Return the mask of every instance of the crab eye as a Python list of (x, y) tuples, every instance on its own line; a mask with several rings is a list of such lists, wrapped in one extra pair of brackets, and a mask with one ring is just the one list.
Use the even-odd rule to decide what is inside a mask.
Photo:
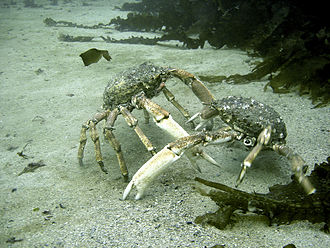
[(249, 147), (254, 145), (254, 143), (252, 139), (250, 138), (244, 138), (243, 142), (245, 146), (248, 146)]

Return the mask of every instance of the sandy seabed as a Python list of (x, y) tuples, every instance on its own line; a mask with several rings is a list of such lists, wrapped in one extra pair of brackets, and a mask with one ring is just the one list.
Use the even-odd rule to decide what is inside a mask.
[[(196, 217), (216, 210), (217, 206), (209, 199), (200, 195), (193, 187), (195, 175), (233, 187), (240, 168), (240, 163), (249, 152), (237, 144), (225, 145), (205, 148), (221, 165), (221, 169), (199, 160), (202, 173), (196, 172), (183, 157), (156, 180), (143, 199), (139, 201), (134, 200), (134, 193), (125, 201), (120, 200), (127, 184), (122, 180), (115, 153), (101, 134), (101, 148), (109, 174), (103, 174), (95, 160), (93, 144), (89, 138), (85, 151), (84, 168), (77, 165), (77, 153), (81, 125), (102, 106), (102, 94), (107, 83), (116, 73), (148, 60), (158, 65), (168, 65), (186, 70), (197, 75), (224, 75), (249, 73), (255, 60), (240, 50), (216, 49), (207, 46), (203, 49), (189, 50), (172, 43), (155, 46), (112, 44), (99, 40), (87, 43), (66, 43), (58, 40), (59, 34), (106, 36), (117, 38), (129, 37), (132, 33), (113, 30), (46, 27), (43, 21), (46, 17), (89, 25), (104, 23), (119, 15), (124, 17), (127, 13), (118, 11), (113, 7), (122, 5), (122, 1), (82, 1), (74, 1), (66, 4), (61, 0), (57, 6), (50, 5), (50, 1), (35, 1), (44, 6), (39, 8), (25, 8), (21, 0), (7, 8), (8, 1), (0, 1), (0, 149), (1, 153), (0, 162), (0, 247), (211, 247), (218, 244), (227, 247), (282, 247), (290, 243), (298, 247), (330, 247), (330, 237), (320, 230), (324, 223), (314, 224), (307, 221), (295, 221), (289, 225), (269, 226), (266, 218), (254, 215), (237, 215), (233, 224), (222, 231), (210, 226), (203, 227), (193, 222)], [(251, 97), (273, 106), (282, 116), (286, 123), (288, 131), (287, 144), (298, 152), (312, 169), (314, 164), (325, 161), (329, 153), (329, 127), (330, 113), (329, 108), (314, 109), (309, 99), (292, 94), (279, 95), (262, 89), (267, 81), (244, 85), (218, 84), (206, 84), (218, 99), (231, 95)], [(279, 183), (289, 183), (291, 173), (288, 161), (271, 151), (264, 151), (256, 160), (240, 187), (246, 191), (267, 192), (269, 186)], [(150, 157), (132, 129), (119, 116), (116, 126), (115, 134), (121, 143), (131, 177)], [(177, 99), (193, 114), (201, 108), (200, 102), (184, 84), (174, 79), (168, 81), (168, 87), (174, 92)], [(113, 58), (110, 62), (102, 60), (85, 68), (79, 54), (93, 47), (108, 50)], [(146, 125), (140, 120), (140, 125), (158, 150), (173, 139), (152, 123)], [(175, 108), (168, 103), (162, 94), (152, 99), (171, 112), (174, 118), (189, 132), (193, 132)], [(46, 164), (34, 172), (18, 175), (29, 163), (41, 161)], [(143, 121), (143, 112), (133, 111), (137, 118)], [(13, 237), (21, 241), (12, 243), (6, 242)], [(26, 155), (26, 159), (16, 154), (22, 151)], [(97, 128), (102, 135), (102, 124)]]

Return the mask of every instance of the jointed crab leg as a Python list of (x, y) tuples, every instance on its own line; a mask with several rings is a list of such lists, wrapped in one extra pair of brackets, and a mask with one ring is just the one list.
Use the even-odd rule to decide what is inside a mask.
[[(288, 147), (282, 144), (276, 144), (271, 148), (279, 154), (287, 157), (290, 161), (292, 165), (292, 169), (298, 181), (303, 187), (307, 194), (313, 194), (316, 190), (309, 180), (305, 176), (303, 172), (303, 167), (305, 163), (303, 159), (299, 155), (295, 153)], [(251, 167), (252, 162), (254, 161), (256, 157), (262, 149), (262, 148), (268, 144), (271, 137), (271, 126), (267, 126), (260, 134), (257, 141), (257, 145), (256, 145), (245, 159), (242, 164), (242, 168), (238, 178), (236, 182), (237, 187), (242, 181), (248, 167)]]
[(143, 195), (147, 187), (157, 175), (159, 175), (167, 166), (171, 164), (175, 161), (181, 157), (173, 152), (170, 147), (167, 146), (164, 148), (154, 156), (138, 170), (129, 183), (125, 190), (123, 195), (123, 199), (125, 200), (133, 187), (136, 187), (138, 192), (135, 198), (136, 200), (140, 199)]
[[(192, 91), (205, 106), (199, 114), (198, 117), (202, 117), (202, 121), (209, 119), (213, 116), (215, 116), (218, 112), (218, 111), (214, 109), (209, 107), (210, 103), (215, 100), (214, 96), (212, 94), (204, 84), (204, 83), (195, 76), (192, 74), (184, 70), (180, 69), (174, 69), (170, 71), (171, 75), (178, 78), (191, 88)], [(187, 122), (193, 122), (193, 118), (189, 119)], [(195, 130), (198, 130), (197, 126)]]
[(146, 136), (138, 125), (138, 121), (131, 113), (126, 107), (120, 106), (120, 111), (124, 117), (128, 125), (133, 128), (136, 133), (139, 137), (142, 142), (145, 146), (148, 151), (151, 152), (152, 156), (156, 154), (155, 149), (152, 144), (151, 142)]
[(157, 126), (158, 126), (166, 131), (172, 136), (175, 138), (180, 138), (184, 136), (188, 136), (189, 134), (175, 121), (173, 119), (169, 112), (165, 110), (158, 105), (149, 99), (143, 94), (140, 95), (136, 96), (133, 99), (133, 103), (137, 108), (144, 109), (152, 116)]
[(181, 80), (192, 89), (193, 93), (197, 96), (202, 103), (210, 104), (215, 98), (202, 81), (200, 81), (197, 77), (190, 73), (184, 70), (180, 69), (174, 69), (170, 71), (171, 75), (180, 79)]
[(115, 152), (117, 157), (121, 172), (125, 181), (129, 180), (128, 179), (128, 172), (126, 164), (124, 158), (119, 141), (116, 138), (113, 132), (112, 132), (114, 128), (114, 124), (119, 114), (119, 109), (115, 108), (115, 109), (111, 111), (107, 119), (106, 124), (104, 128), (104, 132), (105, 136), (111, 145)]
[(89, 123), (90, 129), (91, 138), (95, 146), (95, 152), (96, 160), (98, 163), (100, 167), (103, 172), (107, 173), (107, 171), (104, 166), (103, 160), (101, 152), (99, 136), (98, 133), (96, 129), (96, 125), (93, 121)]
[(167, 145), (142, 166), (136, 173), (126, 188), (123, 195), (123, 199), (125, 200), (129, 194), (132, 188), (136, 187), (137, 191), (136, 200), (140, 199), (144, 194), (145, 191), (152, 181), (164, 170), (170, 165), (178, 159), (186, 152), (190, 150), (195, 148), (199, 144), (205, 144), (213, 142), (219, 143), (224, 142), (230, 141), (235, 137), (236, 133), (232, 131), (219, 130), (218, 132), (209, 133), (205, 132), (202, 132), (195, 135), (183, 137)]
[(83, 165), (83, 156), (85, 145), (86, 145), (87, 139), (86, 133), (87, 129), (90, 129), (91, 138), (94, 143), (95, 147), (95, 153), (96, 159), (101, 168), (103, 172), (107, 173), (107, 171), (104, 166), (102, 157), (101, 152), (100, 145), (99, 136), (95, 127), (97, 123), (104, 119), (109, 115), (109, 111), (103, 111), (105, 112), (95, 114), (94, 118), (87, 121), (85, 125), (84, 123), (81, 130), (80, 141), (80, 145), (78, 151), (78, 160), (80, 165)]
[(271, 126), (267, 126), (259, 135), (257, 141), (257, 143), (252, 150), (244, 160), (242, 164), (241, 165), (242, 169), (241, 170), (238, 178), (236, 182), (236, 187), (241, 183), (245, 175), (246, 171), (248, 167), (251, 167), (252, 163), (255, 159), (261, 150), (262, 150), (263, 146), (267, 145), (270, 139), (271, 135)]
[(303, 168), (305, 163), (303, 159), (297, 154), (293, 152), (293, 150), (288, 147), (284, 145), (279, 145), (275, 144), (272, 149), (281, 155), (286, 156), (290, 161), (292, 165), (292, 169), (298, 181), (302, 186), (307, 194), (310, 194), (315, 193), (316, 190), (309, 180), (304, 174), (304, 172)]
[(190, 115), (186, 109), (178, 102), (177, 102), (173, 93), (165, 87), (163, 87), (162, 90), (167, 100), (172, 103), (185, 118), (188, 119), (190, 118)]
[(111, 111), (108, 117), (106, 125), (104, 129), (106, 138), (108, 139), (111, 145), (115, 151), (120, 166), (121, 172), (126, 182), (128, 179), (128, 172), (124, 158), (121, 150), (121, 146), (117, 139), (115, 137), (112, 131), (113, 129), (114, 124), (118, 115), (121, 113), (124, 117), (128, 125), (133, 128), (148, 151), (152, 153), (152, 155), (156, 154), (155, 149), (150, 141), (146, 136), (138, 125), (138, 121), (137, 120), (126, 107), (120, 106), (117, 108)]
[(81, 129), (80, 138), (80, 144), (78, 150), (78, 161), (80, 166), (84, 165), (83, 164), (84, 151), (87, 141), (87, 137), (86, 133), (88, 128), (88, 121), (87, 124), (83, 124)]
[(149, 119), (150, 117), (148, 112), (144, 109), (143, 110), (145, 122), (145, 124), (149, 124)]
[[(132, 101), (135, 107), (144, 109), (150, 114), (151, 114), (157, 126), (168, 132), (168, 133), (176, 139), (187, 136), (189, 136), (189, 134), (175, 121), (173, 119), (169, 112), (168, 112), (152, 101), (150, 99), (146, 98), (144, 94), (139, 95), (134, 97)], [(194, 147), (193, 149), (189, 150), (187, 156), (191, 163), (195, 168), (199, 169), (194, 159), (195, 155), (199, 155), (213, 164), (218, 165), (216, 161), (214, 160), (208, 155), (198, 147)]]

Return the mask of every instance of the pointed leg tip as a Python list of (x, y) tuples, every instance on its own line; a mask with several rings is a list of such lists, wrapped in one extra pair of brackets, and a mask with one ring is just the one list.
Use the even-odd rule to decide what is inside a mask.
[(235, 187), (237, 188), (239, 185), (243, 180), (245, 176), (246, 171), (246, 167), (243, 165), (242, 164), (242, 168), (238, 177), (236, 181)]
[(186, 121), (186, 125), (187, 124), (191, 122), (192, 124), (194, 120), (200, 116), (200, 113), (199, 112), (195, 114)]
[(133, 187), (133, 183), (131, 180), (124, 191), (123, 196), (123, 200), (127, 200), (126, 199), (128, 196), (130, 192)]
[(98, 161), (98, 163), (102, 171), (106, 174), (108, 174), (108, 172), (106, 168), (105, 169), (103, 161)]
[(310, 195), (315, 193), (316, 191), (316, 189), (314, 188), (307, 193), (309, 195)]
[(131, 191), (126, 189), (128, 188), (126, 188), (123, 194), (123, 195), (122, 199), (125, 200), (126, 200), (130, 192)]
[[(209, 122), (213, 120), (211, 119), (212, 120), (206, 119), (201, 119), (200, 123), (196, 126), (195, 131), (201, 130), (203, 128), (207, 126), (208, 126)], [(209, 129), (208, 127), (207, 129)], [(212, 129), (211, 127), (210, 129)]]
[(203, 151), (200, 153), (200, 154), (202, 158), (206, 159), (205, 160), (218, 167), (221, 167), (219, 163), (218, 165), (218, 162), (217, 162), (209, 155)]
[(140, 200), (143, 196), (143, 194), (139, 192), (138, 192), (136, 196), (135, 195), (135, 200)]
[(78, 158), (79, 167), (80, 166), (84, 166), (83, 161), (83, 159), (82, 158)]
[(129, 175), (127, 174), (122, 174), (124, 182), (128, 182), (129, 180)]
[(218, 167), (221, 167), (221, 165), (212, 158), (213, 159), (209, 160), (209, 162)]
[(308, 195), (314, 194), (316, 191), (315, 187), (312, 184), (308, 179), (309, 178), (304, 177), (302, 181), (301, 182), (302, 187), (306, 190), (305, 191), (307, 194)]
[(238, 187), (241, 182), (239, 179), (237, 179), (235, 184), (235, 188), (239, 188)]
[(194, 130), (197, 131), (204, 125), (201, 125), (201, 123), (197, 125)]

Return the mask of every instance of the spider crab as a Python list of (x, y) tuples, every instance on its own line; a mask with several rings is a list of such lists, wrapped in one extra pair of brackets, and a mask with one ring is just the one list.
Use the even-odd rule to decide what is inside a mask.
[(273, 108), (253, 99), (241, 97), (230, 96), (219, 100), (207, 99), (206, 107), (201, 112), (194, 115), (189, 121), (201, 116), (201, 123), (195, 128), (198, 129), (206, 125), (214, 116), (219, 116), (227, 126), (212, 132), (203, 131), (193, 135), (180, 138), (174, 142), (168, 144), (141, 167), (135, 174), (123, 193), (123, 199), (127, 198), (131, 190), (135, 187), (138, 190), (135, 199), (140, 199), (156, 176), (168, 166), (181, 157), (184, 153), (197, 145), (204, 145), (227, 142), (234, 140), (242, 141), (244, 145), (252, 149), (241, 165), (242, 167), (236, 182), (236, 187), (242, 181), (248, 168), (251, 167), (252, 163), (256, 157), (263, 148), (271, 149), (280, 154), (287, 157), (291, 164), (295, 176), (306, 192), (308, 194), (314, 193), (315, 189), (308, 179), (305, 175), (304, 167), (305, 161), (284, 143), (287, 135), (286, 126), (279, 114)]
[[(82, 126), (80, 137), (80, 143), (78, 151), (78, 160), (80, 165), (83, 165), (83, 157), (87, 139), (86, 133), (88, 129), (95, 147), (95, 153), (96, 159), (102, 171), (107, 173), (102, 157), (99, 137), (96, 126), (100, 121), (105, 120), (104, 134), (116, 153), (121, 172), (126, 181), (128, 178), (128, 172), (119, 141), (118, 141), (113, 132), (116, 119), (121, 113), (129, 126), (132, 127), (148, 151), (153, 155), (157, 156), (155, 148), (139, 126), (138, 121), (131, 112), (135, 109), (144, 109), (145, 122), (149, 122), (149, 115), (151, 115), (156, 124), (161, 128), (165, 130), (176, 139), (189, 135), (171, 116), (168, 112), (150, 99), (162, 92), (163, 92), (168, 101), (174, 105), (185, 118), (189, 119), (191, 115), (176, 100), (174, 96), (166, 87), (165, 83), (169, 78), (174, 77), (178, 78), (187, 85), (202, 102), (206, 102), (213, 97), (209, 91), (201, 81), (189, 72), (179, 69), (156, 66), (150, 63), (144, 63), (138, 66), (128, 69), (109, 82), (104, 91), (103, 98), (103, 107), (104, 111), (96, 113), (93, 118), (86, 121)], [(198, 147), (194, 147), (186, 155), (195, 167), (194, 156), (199, 155), (214, 164), (218, 164), (213, 159)], [(160, 156), (160, 164), (164, 156)]]

